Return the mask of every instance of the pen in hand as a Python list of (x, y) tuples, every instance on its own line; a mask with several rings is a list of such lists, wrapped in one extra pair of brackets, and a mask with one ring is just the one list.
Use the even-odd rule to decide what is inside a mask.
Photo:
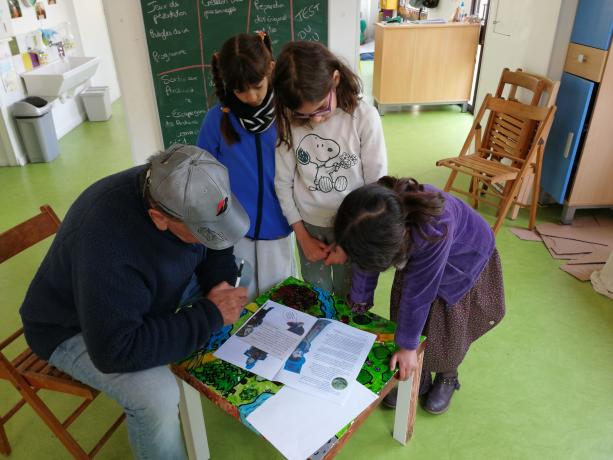
[(238, 270), (237, 277), (234, 288), (240, 287), (239, 286), (241, 280), (242, 272), (245, 262), (244, 259), (241, 259), (240, 262)]

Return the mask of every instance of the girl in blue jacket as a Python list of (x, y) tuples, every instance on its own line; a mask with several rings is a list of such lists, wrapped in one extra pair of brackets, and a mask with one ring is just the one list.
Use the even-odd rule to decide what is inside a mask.
[(219, 52), (213, 55), (211, 64), (217, 96), (220, 102), (207, 112), (197, 142), (198, 146), (208, 151), (228, 168), (232, 191), (246, 210), (251, 220), (249, 232), (234, 248), (235, 258), (245, 260), (254, 268), (253, 281), (249, 287), (248, 298), (253, 298), (289, 276), (295, 275), (294, 245), (290, 227), (283, 214), (274, 189), (275, 163), (275, 146), (277, 139), (273, 94), (270, 78), (274, 64), (270, 37), (264, 33), (237, 35), (226, 41)]

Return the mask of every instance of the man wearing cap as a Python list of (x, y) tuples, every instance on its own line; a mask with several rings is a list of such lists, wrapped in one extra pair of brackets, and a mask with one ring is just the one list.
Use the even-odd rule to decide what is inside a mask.
[(237, 270), (231, 246), (248, 231), (249, 218), (230, 192), (226, 168), (205, 151), (193, 146), (176, 145), (151, 158), (147, 165), (135, 167), (100, 180), (85, 190), (70, 208), (48, 252), (32, 282), (20, 311), (28, 344), (36, 354), (75, 378), (106, 393), (122, 405), (126, 413), (130, 442), (136, 458), (159, 459), (182, 459), (186, 457), (178, 417), (179, 389), (167, 365), (188, 355), (206, 344), (212, 333), (237, 320), (246, 301), (246, 288), (233, 288)]

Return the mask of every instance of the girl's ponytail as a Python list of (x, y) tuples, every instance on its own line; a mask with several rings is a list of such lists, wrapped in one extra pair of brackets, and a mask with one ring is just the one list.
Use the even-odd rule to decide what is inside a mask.
[(267, 32), (263, 31), (264, 32), (258, 32), (261, 38), (263, 43), (270, 54), (271, 56), (273, 55), (272, 46), (272, 41), (269, 34)]
[(211, 66), (213, 78), (216, 90), (216, 95), (221, 104), (223, 112), (220, 127), (221, 132), (228, 145), (231, 145), (240, 141), (240, 137), (232, 125), (229, 114), (226, 98), (227, 97), (226, 90), (219, 66), (219, 53), (214, 53), (211, 60)]
[(433, 221), (435, 217), (439, 216), (444, 212), (445, 198), (440, 192), (427, 192), (422, 185), (412, 178), (397, 178), (389, 176), (384, 176), (379, 179), (378, 183), (391, 190), (395, 193), (402, 207), (404, 215), (404, 222), (407, 229), (417, 228), (423, 238), (429, 239), (423, 232), (422, 226)]

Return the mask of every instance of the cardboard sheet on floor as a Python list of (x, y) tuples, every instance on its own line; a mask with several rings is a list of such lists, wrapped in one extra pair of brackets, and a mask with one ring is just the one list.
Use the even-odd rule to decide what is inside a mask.
[(552, 249), (557, 255), (569, 255), (573, 256), (565, 258), (574, 258), (575, 255), (580, 254), (588, 254), (594, 252), (596, 249), (602, 247), (594, 244), (575, 240), (543, 236), (542, 238), (546, 245)]
[(601, 270), (604, 266), (604, 264), (594, 264), (572, 265), (567, 264), (560, 267), (560, 269), (570, 274), (581, 281), (588, 281), (590, 278), (592, 273), (597, 270)]
[(604, 248), (600, 247), (592, 253), (576, 258), (568, 262), (569, 265), (602, 264), (606, 263), (610, 255), (613, 250), (613, 247), (608, 247)]
[(277, 393), (257, 408), (247, 417), (247, 421), (288, 459), (293, 460), (302, 460), (309, 457), (379, 397), (357, 382), (352, 388), (352, 393), (345, 405), (341, 406), (331, 404), (325, 400), (285, 386)]
[(566, 260), (575, 259), (589, 255), (597, 248), (601, 248), (603, 246), (599, 246), (588, 243), (572, 240), (542, 236), (542, 240), (549, 252), (552, 258), (557, 259)]
[(519, 239), (527, 241), (542, 241), (542, 239), (535, 231), (522, 228), (512, 228), (511, 231), (514, 235), (518, 237)]
[(544, 223), (536, 226), (537, 231), (543, 236), (556, 237), (585, 242), (597, 244), (602, 246), (613, 245), (613, 230), (611, 226), (598, 224), (593, 226), (585, 226), (561, 225), (550, 223)]

